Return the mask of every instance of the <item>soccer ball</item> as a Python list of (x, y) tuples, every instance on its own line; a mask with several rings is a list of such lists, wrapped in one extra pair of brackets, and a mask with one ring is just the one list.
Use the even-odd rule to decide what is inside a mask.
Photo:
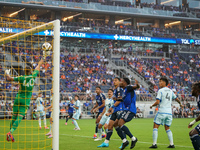
[(50, 43), (46, 42), (42, 45), (42, 50), (46, 51), (50, 51), (52, 49), (52, 45)]

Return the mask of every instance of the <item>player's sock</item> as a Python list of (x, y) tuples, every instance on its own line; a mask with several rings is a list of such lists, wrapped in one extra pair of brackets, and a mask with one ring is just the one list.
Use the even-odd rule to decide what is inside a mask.
[(104, 143), (109, 143), (109, 140), (105, 139)]
[(23, 118), (22, 116), (17, 116), (17, 118), (13, 124), (13, 125), (10, 131), (11, 133), (12, 135), (13, 133), (16, 129), (20, 123)]
[(108, 130), (109, 129), (105, 129), (107, 135)]
[(44, 127), (46, 127), (46, 116), (44, 116), (44, 121), (43, 119)]
[(74, 119), (73, 120), (74, 124), (76, 128), (79, 128), (77, 121)]
[(128, 128), (124, 125), (122, 125), (121, 128), (122, 131), (125, 131), (123, 132), (131, 138), (133, 137), (133, 136)]
[(39, 127), (41, 127), (41, 119), (40, 116), (38, 122), (39, 120)]
[(15, 116), (14, 114), (12, 117), (12, 120), (10, 124), (10, 130), (12, 128), (13, 124), (17, 118), (16, 114)]
[(116, 128), (115, 126), (115, 130), (116, 130), (119, 137), (123, 140), (123, 139), (127, 137), (124, 136), (125, 134), (124, 135), (122, 131), (119, 127), (118, 125)]
[(99, 138), (102, 138), (102, 129), (99, 129), (98, 127)]
[(196, 150), (199, 150), (200, 148), (200, 138), (198, 134), (194, 134), (196, 135), (190, 136), (190, 140), (191, 139), (194, 149)]
[(95, 133), (98, 133), (98, 127), (99, 123), (96, 123)]
[(106, 135), (106, 140), (108, 140), (109, 142), (111, 135), (112, 137), (113, 130), (109, 130), (108, 128), (107, 137)]
[(158, 133), (158, 129), (156, 128), (154, 128), (153, 131), (153, 145), (157, 144)]
[(68, 122), (69, 118), (67, 116), (66, 119), (66, 124)]
[(170, 129), (169, 129), (165, 132), (167, 133), (170, 144), (170, 145), (174, 145), (173, 140), (173, 135)]

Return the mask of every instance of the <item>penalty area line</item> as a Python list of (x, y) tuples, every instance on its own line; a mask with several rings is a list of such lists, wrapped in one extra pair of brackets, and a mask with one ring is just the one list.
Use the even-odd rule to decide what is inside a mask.
[[(70, 136), (74, 137), (72, 136), (76, 137), (87, 138), (91, 138), (92, 140), (92, 137), (91, 136), (87, 136), (75, 135), (65, 134), (61, 134), (59, 135), (66, 136)], [(193, 147), (189, 146), (175, 145), (177, 147), (189, 148), (193, 149)], [(138, 143), (151, 144), (153, 143), (149, 142), (138, 141)], [(168, 144), (156, 143), (159, 145), (164, 145), (168, 146)], [(120, 139), (110, 139), (113, 140), (122, 141)]]

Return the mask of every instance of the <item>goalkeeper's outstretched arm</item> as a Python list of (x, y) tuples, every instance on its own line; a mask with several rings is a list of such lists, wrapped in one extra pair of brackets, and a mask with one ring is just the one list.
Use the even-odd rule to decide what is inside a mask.
[(41, 59), (38, 64), (38, 66), (34, 69), (40, 71), (40, 68), (44, 62), (44, 61), (45, 60)]

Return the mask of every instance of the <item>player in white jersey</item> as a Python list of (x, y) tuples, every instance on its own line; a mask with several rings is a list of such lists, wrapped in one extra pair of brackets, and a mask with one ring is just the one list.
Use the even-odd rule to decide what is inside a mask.
[(168, 79), (165, 77), (161, 77), (159, 81), (159, 85), (160, 89), (158, 92), (156, 99), (156, 102), (151, 106), (149, 107), (151, 108), (155, 106), (159, 105), (159, 109), (154, 119), (153, 134), (153, 143), (151, 147), (148, 148), (157, 148), (157, 141), (158, 133), (158, 129), (160, 125), (164, 125), (166, 132), (168, 136), (169, 142), (170, 140), (170, 145), (166, 148), (175, 148), (173, 141), (173, 136), (171, 131), (170, 128), (172, 121), (172, 109), (171, 107), (172, 103), (172, 99), (175, 99), (180, 105), (181, 108), (182, 106), (179, 100), (172, 90), (167, 87), (168, 83)]
[(113, 96), (113, 91), (114, 90), (110, 89), (108, 91), (108, 97), (105, 101), (105, 107), (102, 113), (99, 115), (101, 118), (100, 122), (98, 126), (98, 131), (99, 137), (93, 141), (97, 141), (102, 140), (102, 127), (103, 125), (105, 130), (107, 133), (108, 127), (108, 126), (112, 112), (111, 113), (109, 112), (108, 111), (110, 107), (114, 105), (114, 102), (112, 98)]
[(50, 131), (45, 135), (49, 137), (47, 138), (52, 138), (53, 136), (52, 131), (53, 121), (52, 116), (53, 112), (52, 114), (53, 100), (52, 102), (53, 98), (53, 89), (51, 89), (51, 95), (50, 102), (50, 106), (49, 106), (43, 110), (45, 110), (45, 111), (49, 109), (50, 109)]
[(75, 98), (75, 102), (73, 108), (74, 106), (75, 112), (72, 117), (72, 120), (75, 126), (74, 130), (80, 130), (80, 126), (79, 128), (78, 124), (76, 120), (79, 120), (79, 118), (81, 114), (81, 104), (79, 100), (78, 101), (79, 97), (78, 95), (75, 95), (74, 100)]
[(45, 129), (49, 129), (46, 125), (46, 115), (44, 109), (44, 102), (42, 98), (42, 92), (39, 92), (38, 94), (38, 98), (36, 99), (37, 109), (37, 113), (39, 118), (38, 122), (39, 120), (39, 126), (41, 130), (41, 120), (42, 118), (44, 123), (44, 127)]

